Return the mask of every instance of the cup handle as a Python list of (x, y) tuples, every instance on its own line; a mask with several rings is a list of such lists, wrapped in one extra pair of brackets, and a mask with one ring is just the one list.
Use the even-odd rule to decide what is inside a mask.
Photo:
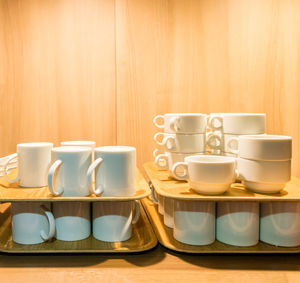
[[(219, 130), (223, 127), (223, 122), (222, 117), (218, 116), (214, 116), (210, 118), (209, 121), (209, 126), (212, 131)], [(215, 121), (219, 121), (220, 125), (221, 126), (217, 127), (214, 125)]]
[[(219, 135), (215, 134), (209, 134), (207, 140), (207, 144), (211, 149), (215, 149), (220, 150), (221, 148), (221, 142), (222, 144), (221, 137)], [(218, 141), (219, 145), (216, 145), (218, 144), (214, 141)], [(214, 144), (215, 142), (215, 146)]]
[[(164, 116), (162, 115), (156, 115), (158, 116), (154, 117), (153, 121), (154, 125), (158, 128), (164, 128), (165, 127), (164, 123), (165, 119), (164, 121)], [(157, 121), (157, 120), (161, 118), (163, 121), (163, 123), (162, 124), (158, 124)]]
[(138, 221), (140, 217), (140, 206), (139, 201), (135, 200), (134, 199), (135, 209), (135, 214), (131, 222), (132, 224), (136, 224)]
[(87, 173), (88, 184), (88, 188), (91, 194), (96, 194), (94, 195), (99, 196), (103, 193), (104, 189), (102, 185), (101, 185), (95, 189), (93, 187), (92, 180), (92, 176), (95, 169), (102, 164), (103, 160), (102, 158), (97, 158), (89, 167)]
[(49, 232), (48, 234), (43, 230), (40, 231), (40, 235), (44, 241), (47, 241), (53, 238), (55, 234), (55, 219), (51, 211), (50, 211), (43, 205), (41, 205), (41, 207), (43, 211), (47, 218), (49, 225)]
[(153, 154), (154, 158), (156, 158), (159, 154), (159, 149), (155, 148), (157, 149), (154, 149)]
[(7, 167), (11, 161), (18, 157), (18, 153), (15, 153), (10, 156), (10, 157), (5, 163), (3, 167), (3, 175), (6, 180), (10, 183), (12, 183), (16, 182), (20, 179), (19, 172), (18, 175), (15, 179), (10, 179), (7, 174)]
[(161, 143), (158, 139), (159, 136), (163, 136), (163, 139), (165, 137), (165, 133), (161, 132), (159, 132), (155, 134), (154, 137), (154, 141), (159, 145), (164, 145), (162, 140), (162, 142)]
[(172, 136), (167, 136), (163, 139), (162, 144), (162, 146), (163, 144), (165, 148), (170, 151), (174, 151), (176, 148), (175, 142), (175, 138)]
[(227, 146), (229, 150), (230, 153), (237, 154), (239, 153), (239, 150), (238, 149), (234, 149), (230, 146), (232, 146), (232, 142), (237, 142), (238, 144), (239, 139), (237, 137), (234, 137), (230, 138), (227, 142)]
[(51, 193), (56, 196), (60, 196), (64, 191), (62, 187), (61, 187), (59, 191), (56, 191), (55, 188), (54, 178), (57, 174), (59, 169), (61, 168), (62, 162), (61, 160), (56, 160), (52, 165), (49, 170), (48, 173), (48, 186)]
[[(171, 170), (172, 174), (177, 178), (180, 180), (187, 180), (188, 178), (188, 164), (185, 162), (178, 162), (174, 164)], [(177, 168), (180, 167), (181, 165), (184, 169), (184, 173), (183, 175), (179, 175), (176, 171)]]
[(178, 132), (179, 128), (178, 125), (179, 117), (174, 117), (170, 119), (170, 129), (175, 132)]
[[(163, 169), (168, 169), (168, 158), (166, 154), (162, 154), (158, 155), (155, 159), (155, 162), (157, 166)], [(165, 165), (162, 166), (160, 163), (161, 160), (164, 160), (165, 161)]]

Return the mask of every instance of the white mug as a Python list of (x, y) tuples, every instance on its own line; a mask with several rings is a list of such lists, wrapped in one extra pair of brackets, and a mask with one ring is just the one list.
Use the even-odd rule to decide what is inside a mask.
[(53, 202), (53, 214), (55, 218), (56, 232), (56, 239), (64, 241), (76, 241), (84, 239), (89, 237), (91, 233), (91, 223), (90, 202), (74, 202), (70, 201), (68, 202)]
[[(169, 133), (191, 134), (198, 133), (206, 133), (206, 123), (207, 115), (199, 113), (169, 113), (162, 115), (157, 115), (153, 120), (154, 125), (159, 128), (164, 129), (164, 132)], [(159, 125), (158, 120), (162, 118), (163, 123)]]
[(264, 134), (266, 126), (266, 114), (262, 113), (211, 113), (209, 120), (209, 126), (212, 131), (220, 131), (227, 134), (236, 134), (240, 135), (247, 134)]
[(232, 148), (232, 141), (229, 145), (229, 152), (236, 154), (242, 158), (255, 160), (278, 161), (283, 161), (290, 160), (292, 156), (292, 137), (288, 136), (276, 135), (244, 135), (237, 138), (231, 140), (234, 141), (238, 144), (237, 148)]
[(12, 208), (12, 238), (14, 242), (21, 244), (37, 244), (42, 243), (53, 238), (55, 234), (55, 221), (53, 216), (51, 212), (51, 206), (49, 202), (15, 202), (11, 204)]
[(132, 234), (132, 224), (136, 224), (140, 216), (140, 207), (139, 202), (135, 200), (136, 201), (109, 202), (93, 202), (93, 237), (99, 240), (107, 242), (118, 242), (125, 241), (131, 238)]
[(173, 199), (168, 197), (164, 197), (163, 200), (164, 213), (163, 215), (164, 219), (164, 223), (167, 227), (172, 228), (173, 228), (173, 224), (174, 208), (174, 201)]
[[(40, 187), (47, 186), (47, 174), (51, 161), (51, 150), (53, 147), (53, 143), (42, 142), (37, 143), (25, 143), (17, 145), (17, 153), (13, 154), (6, 162), (4, 166), (4, 177), (8, 182), (13, 183), (19, 181), (19, 185), (22, 187)], [(18, 158), (18, 176), (14, 179), (9, 179), (7, 175), (7, 168), (14, 159)]]
[(229, 202), (221, 201), (223, 202), (218, 202), (217, 207), (216, 232), (216, 239), (226, 244), (237, 246), (252, 246), (257, 244), (259, 240), (259, 202)]
[[(191, 188), (195, 191), (202, 194), (208, 194), (210, 195), (221, 194), (225, 192), (235, 180), (236, 176), (235, 165), (236, 162), (234, 158), (222, 156), (206, 155), (193, 155), (185, 158), (185, 162), (179, 162), (173, 165), (172, 172), (176, 177), (178, 179), (184, 180), (188, 180)], [(181, 167), (184, 171), (184, 174), (179, 174), (176, 169)]]
[[(136, 150), (134, 147), (124, 146), (106, 146), (102, 147), (95, 148), (95, 160), (88, 169), (88, 179), (89, 189), (92, 194), (106, 196), (132, 196), (136, 194)], [(96, 170), (95, 175), (95, 189), (92, 184), (92, 175), (94, 170)]]
[[(198, 152), (205, 152), (206, 150), (206, 134), (170, 134), (159, 132), (154, 135), (154, 139), (158, 145), (164, 146), (165, 150), (171, 152), (189, 153)], [(159, 141), (159, 136), (163, 137), (162, 141)]]
[(190, 201), (180, 200), (174, 199), (174, 222), (173, 235), (176, 240), (183, 243), (191, 245), (209, 245), (215, 241), (215, 202), (209, 201), (210, 202), (198, 201)]
[(237, 158), (237, 168), (240, 178), (243, 182), (246, 187), (251, 190), (255, 192), (262, 193), (277, 193), (283, 189), (291, 177), (291, 160), (283, 161), (273, 161), (253, 160), (241, 158)]
[(260, 240), (266, 243), (277, 246), (288, 247), (295, 247), (300, 245), (300, 202), (262, 202), (261, 205), (260, 232)]
[[(57, 147), (52, 149), (52, 165), (49, 170), (48, 177), (48, 181), (49, 189), (52, 194), (56, 196), (64, 196), (69, 197), (86, 196), (90, 195), (88, 187), (88, 180), (87, 175), (88, 169), (91, 163), (91, 149), (87, 147), (71, 146), (65, 146), (61, 147)], [(54, 182), (54, 178), (57, 173), (56, 181), (56, 185)]]

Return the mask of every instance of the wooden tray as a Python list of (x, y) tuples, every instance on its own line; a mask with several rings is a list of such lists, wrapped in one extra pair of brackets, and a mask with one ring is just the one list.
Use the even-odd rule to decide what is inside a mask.
[(167, 170), (160, 169), (154, 162), (144, 163), (144, 168), (157, 193), (163, 196), (175, 199), (190, 200), (201, 200), (205, 201), (209, 200), (214, 201), (262, 201), (300, 201), (300, 179), (293, 178), (279, 194), (261, 194), (248, 191), (243, 184), (239, 183), (232, 184), (230, 189), (225, 193), (221, 195), (202, 195), (195, 192), (190, 188), (188, 182), (184, 181), (179, 181), (169, 177), (169, 174)]
[[(136, 195), (127, 197), (98, 197), (94, 195), (85, 197), (57, 197), (51, 194), (48, 187), (36, 188), (23, 188), (18, 186), (18, 183), (10, 183), (6, 181), (2, 176), (0, 179), (0, 202), (8, 202), (31, 201), (87, 201), (91, 202), (98, 201), (117, 201), (136, 200), (141, 199), (148, 196), (151, 192), (148, 185), (139, 170), (137, 168), (136, 180), (137, 184), (137, 188)], [(10, 178), (16, 178), (16, 169), (11, 174)]]
[(163, 216), (158, 213), (157, 205), (153, 201), (148, 198), (142, 199), (142, 203), (146, 211), (151, 223), (153, 227), (159, 243), (167, 248), (178, 252), (198, 254), (205, 253), (212, 253), (216, 254), (225, 253), (244, 253), (248, 254), (253, 253), (257, 254), (259, 253), (263, 254), (274, 253), (300, 253), (300, 247), (287, 248), (285, 247), (278, 247), (274, 246), (261, 242), (254, 246), (250, 247), (240, 247), (228, 245), (220, 242), (216, 240), (213, 244), (209, 245), (201, 246), (190, 245), (182, 243), (174, 239), (172, 229), (164, 225)]
[(97, 240), (91, 236), (88, 238), (80, 241), (68, 242), (56, 240), (52, 242), (48, 242), (40, 244), (30, 245), (23, 245), (12, 242), (11, 229), (10, 204), (2, 204), (0, 207), (0, 252), (9, 253), (125, 253), (142, 252), (154, 248), (157, 244), (157, 240), (150, 223), (143, 208), (141, 206), (141, 216), (138, 222), (134, 226), (133, 224), (132, 236), (129, 240), (122, 242), (110, 243)]

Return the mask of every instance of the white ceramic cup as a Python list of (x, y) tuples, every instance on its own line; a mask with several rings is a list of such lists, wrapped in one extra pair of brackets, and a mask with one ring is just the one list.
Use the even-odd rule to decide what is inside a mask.
[(239, 177), (243, 182), (247, 188), (255, 192), (262, 193), (277, 193), (285, 187), (286, 183), (290, 180), (291, 176), (291, 160), (283, 161), (274, 161), (252, 160), (241, 158), (237, 158), (237, 168), (239, 175)]
[(164, 197), (163, 200), (164, 213), (163, 215), (164, 219), (164, 223), (167, 227), (172, 228), (173, 228), (173, 224), (174, 220), (173, 215), (174, 217), (174, 201), (173, 199), (168, 197)]
[(180, 200), (174, 199), (174, 222), (173, 235), (176, 240), (183, 243), (191, 245), (209, 245), (215, 241), (215, 202), (191, 201)]
[(56, 232), (56, 239), (64, 241), (76, 241), (84, 239), (89, 237), (91, 233), (91, 223), (90, 202), (70, 202), (53, 202), (53, 214), (55, 218)]
[[(40, 187), (47, 186), (47, 175), (48, 171), (51, 161), (51, 150), (53, 147), (53, 143), (43, 142), (36, 143), (25, 143), (17, 145), (17, 153), (13, 154), (6, 162), (4, 165), (4, 177), (8, 182), (13, 183), (19, 181), (19, 185), (23, 187)], [(7, 169), (12, 161), (16, 159), (18, 157), (18, 176), (14, 179), (10, 179), (7, 175)]]
[[(232, 139), (228, 147), (228, 152), (236, 154), (242, 158), (256, 160), (277, 161), (281, 161), (290, 160), (292, 156), (292, 137), (288, 136), (276, 135), (243, 135), (238, 138)], [(238, 146), (234, 148), (233, 145), (234, 141)]]
[(228, 202), (223, 201), (217, 203), (216, 235), (216, 239), (226, 244), (237, 246), (252, 246), (257, 244), (259, 240), (259, 202), (234, 202), (236, 201)]
[[(88, 179), (89, 189), (92, 194), (106, 196), (132, 196), (136, 194), (136, 150), (134, 147), (124, 146), (106, 146), (102, 147), (95, 148), (95, 160), (88, 169)], [(94, 170), (96, 170), (95, 175), (95, 189), (92, 184), (92, 175)]]
[(240, 135), (245, 134), (264, 134), (266, 126), (266, 114), (262, 113), (211, 113), (209, 120), (209, 128), (213, 131), (220, 131), (227, 134), (236, 134)]
[[(154, 139), (157, 144), (163, 146), (164, 146), (165, 150), (171, 152), (189, 153), (196, 152), (205, 152), (206, 150), (206, 134), (170, 134), (159, 132), (154, 135)], [(159, 141), (160, 137), (162, 137), (162, 141)]]
[[(56, 196), (74, 197), (81, 196), (86, 196), (90, 195), (88, 187), (88, 179), (87, 177), (88, 169), (91, 163), (91, 149), (87, 147), (71, 146), (65, 146), (61, 147), (57, 147), (52, 149), (52, 165), (49, 170), (48, 177), (48, 181), (49, 189), (52, 194)], [(56, 175), (56, 183), (55, 185), (54, 178)]]
[(53, 216), (51, 212), (51, 206), (49, 202), (15, 202), (11, 204), (12, 210), (12, 238), (14, 242), (21, 244), (37, 244), (42, 243), (53, 238), (55, 234), (55, 221)]
[(140, 206), (138, 201), (124, 201), (120, 202), (93, 202), (93, 235), (96, 239), (107, 242), (118, 242), (125, 241), (131, 238), (132, 234), (132, 224), (136, 224), (140, 216)]
[[(200, 133), (206, 133), (207, 115), (199, 113), (168, 113), (163, 115), (157, 115), (153, 120), (154, 125), (159, 128), (164, 130), (164, 132), (169, 133), (191, 134)], [(162, 119), (162, 124), (158, 123), (158, 119)]]
[(277, 246), (288, 247), (295, 247), (300, 245), (300, 202), (262, 202), (261, 205), (260, 232), (260, 240), (266, 243)]
[[(209, 155), (198, 155), (194, 156), (190, 156), (185, 158), (185, 162), (179, 162), (173, 165), (172, 169), (172, 174), (176, 176), (177, 179), (188, 180), (191, 188), (197, 192), (203, 194), (213, 195), (217, 194), (221, 194), (225, 192), (230, 186), (234, 181), (236, 177), (235, 166), (236, 168), (235, 162), (236, 163), (235, 159), (230, 157)], [(184, 173), (179, 175), (177, 171), (180, 167), (184, 169)]]

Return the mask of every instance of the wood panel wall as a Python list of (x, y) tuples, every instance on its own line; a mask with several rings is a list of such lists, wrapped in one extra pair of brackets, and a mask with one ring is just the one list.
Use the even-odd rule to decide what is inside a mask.
[(35, 140), (95, 139), (99, 145), (108, 144), (123, 144), (137, 146), (139, 163), (152, 159), (152, 151), (155, 146), (151, 136), (157, 131), (151, 123), (155, 115), (168, 112), (267, 112), (267, 128), (269, 133), (293, 135), (293, 174), (300, 177), (300, 0), (99, 0), (58, 0), (50, 1), (0, 0), (0, 93), (1, 97), (0, 126), (1, 142), (0, 153), (4, 155), (14, 151), (16, 142)]

